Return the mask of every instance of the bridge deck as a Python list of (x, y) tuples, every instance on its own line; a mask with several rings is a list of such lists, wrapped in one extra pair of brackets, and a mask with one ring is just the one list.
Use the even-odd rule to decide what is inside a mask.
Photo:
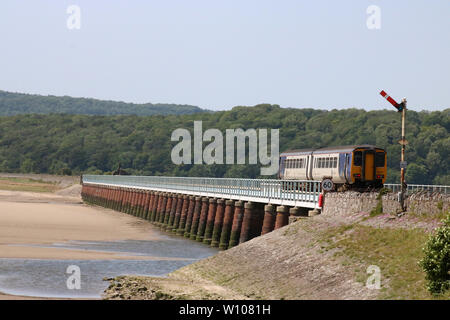
[(83, 183), (90, 184), (130, 188), (176, 193), (199, 196), (213, 197), (280, 205), (293, 206), (308, 208), (316, 208), (321, 190), (321, 183), (318, 181), (314, 181), (254, 179), (208, 178), (169, 177), (131, 176), (83, 175)]

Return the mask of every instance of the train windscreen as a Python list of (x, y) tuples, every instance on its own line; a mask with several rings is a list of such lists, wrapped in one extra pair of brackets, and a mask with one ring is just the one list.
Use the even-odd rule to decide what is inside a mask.
[(385, 165), (385, 153), (383, 152), (376, 152), (375, 157), (375, 166), (378, 167), (384, 167)]
[(361, 151), (358, 151), (354, 152), (354, 165), (357, 166), (361, 166), (362, 164), (362, 153)]

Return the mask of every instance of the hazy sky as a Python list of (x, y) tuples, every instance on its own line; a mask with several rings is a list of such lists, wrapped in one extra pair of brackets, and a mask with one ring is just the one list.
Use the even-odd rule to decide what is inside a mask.
[[(383, 88), (397, 100), (407, 96), (410, 110), (440, 110), (450, 107), (450, 0), (327, 0), (225, 0), (0, 0), (0, 90), (29, 93), (86, 97), (142, 103), (147, 102), (190, 104), (214, 110), (229, 109), (234, 106), (267, 103), (279, 104), (283, 107), (309, 107), (326, 109), (354, 107), (368, 109), (391, 108), (378, 93)], [(377, 5), (381, 10), (381, 29), (369, 30), (366, 21), (370, 15), (365, 12), (370, 5)], [(68, 5), (78, 5), (81, 10), (81, 29), (68, 30)]]

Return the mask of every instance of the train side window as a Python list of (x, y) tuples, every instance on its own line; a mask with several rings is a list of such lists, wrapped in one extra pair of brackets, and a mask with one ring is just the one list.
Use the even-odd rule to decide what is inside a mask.
[(361, 151), (358, 151), (354, 152), (354, 165), (357, 166), (361, 166), (362, 164), (362, 153)]
[(383, 152), (376, 152), (375, 155), (375, 166), (378, 167), (384, 167), (385, 165), (385, 153)]

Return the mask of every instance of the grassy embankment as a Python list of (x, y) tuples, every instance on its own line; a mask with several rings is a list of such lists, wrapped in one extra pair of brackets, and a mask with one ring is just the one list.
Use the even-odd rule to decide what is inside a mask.
[(40, 192), (54, 192), (60, 189), (60, 188), (56, 182), (45, 181), (41, 179), (22, 178), (10, 177), (0, 177), (0, 190), (15, 191)]
[[(428, 238), (429, 234), (420, 229), (386, 228), (378, 228), (355, 224), (331, 229), (324, 236), (324, 250), (339, 249), (335, 254), (344, 258), (344, 264), (350, 266), (357, 264), (362, 265), (376, 265), (380, 267), (382, 283), (378, 299), (450, 299), (450, 292), (438, 297), (430, 294), (426, 288), (425, 274), (417, 262), (423, 257), (423, 248)], [(353, 272), (358, 282), (365, 283), (368, 276), (364, 268), (354, 267)]]

